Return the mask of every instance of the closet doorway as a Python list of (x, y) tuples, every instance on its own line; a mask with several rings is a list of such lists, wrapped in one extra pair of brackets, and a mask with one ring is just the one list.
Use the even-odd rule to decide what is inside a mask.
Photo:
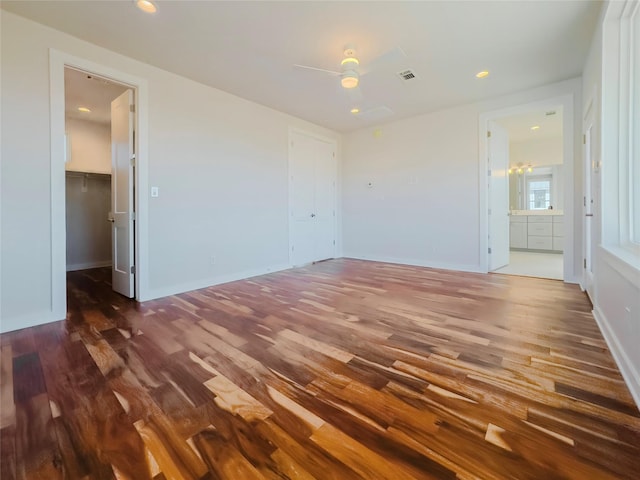
[(113, 290), (129, 298), (135, 297), (134, 282), (134, 171), (135, 166), (134, 147), (134, 92), (130, 87), (82, 70), (64, 67), (65, 101), (65, 196), (66, 230), (66, 272), (110, 267), (112, 271), (112, 284)]
[(337, 174), (336, 145), (335, 141), (292, 129), (289, 136), (289, 181), (290, 203), (290, 264), (295, 267), (335, 257), (336, 243), (336, 178)]

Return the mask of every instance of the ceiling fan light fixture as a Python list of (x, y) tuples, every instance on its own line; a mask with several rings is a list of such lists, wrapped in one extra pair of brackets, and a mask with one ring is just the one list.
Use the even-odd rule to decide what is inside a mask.
[(92, 111), (88, 108), (83, 106), (79, 106), (77, 109), (79, 111), (85, 113), (89, 113)]
[(345, 44), (344, 50), (343, 52), (345, 57), (354, 57), (356, 53), (356, 49), (354, 44), (347, 44), (346, 46)]
[(359, 108), (355, 107), (350, 110), (350, 114), (351, 113), (355, 115), (359, 113), (360, 113), (360, 112)]
[(475, 76), (478, 78), (484, 78), (488, 76), (489, 75), (489, 71), (480, 71), (482, 72), (478, 72)]
[(342, 66), (346, 66), (359, 65), (359, 61), (357, 58), (353, 57), (346, 57), (348, 58), (344, 58), (341, 63)]
[(345, 89), (349, 89), (357, 87), (359, 82), (359, 77), (357, 72), (350, 70), (343, 73), (341, 79), (341, 84)]
[(152, 1), (148, 0), (136, 0), (136, 6), (141, 10), (146, 13), (156, 13), (157, 11), (157, 6)]

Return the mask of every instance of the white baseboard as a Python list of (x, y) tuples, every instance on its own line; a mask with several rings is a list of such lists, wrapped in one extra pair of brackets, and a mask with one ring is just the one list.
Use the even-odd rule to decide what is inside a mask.
[(454, 264), (443, 262), (428, 261), (413, 259), (361, 254), (351, 254), (346, 251), (344, 258), (373, 261), (380, 262), (423, 267), (448, 270), (469, 272), (478, 273), (484, 273), (479, 265)]
[(60, 318), (57, 318), (52, 311), (43, 311), (43, 312), (14, 317), (4, 318), (0, 321), (0, 334), (46, 324), (57, 321), (64, 320), (64, 317)]
[(105, 260), (107, 261), (88, 262), (69, 265), (68, 264), (66, 268), (67, 272), (76, 271), (94, 268), (108, 267), (112, 265), (112, 260)]
[(582, 291), (584, 291), (584, 289), (582, 287), (582, 281), (580, 277), (579, 277), (574, 276), (564, 280), (565, 283), (574, 284), (578, 284)]
[(607, 318), (599, 307), (595, 307), (592, 313), (607, 344), (627, 386), (639, 410), (640, 410), (640, 373), (629, 359), (621, 345)]
[(173, 286), (155, 289), (148, 289), (144, 296), (141, 296), (140, 301), (146, 301), (187, 292), (244, 279), (284, 270), (291, 268), (289, 264), (283, 264), (262, 268), (249, 270), (211, 277), (196, 281)]

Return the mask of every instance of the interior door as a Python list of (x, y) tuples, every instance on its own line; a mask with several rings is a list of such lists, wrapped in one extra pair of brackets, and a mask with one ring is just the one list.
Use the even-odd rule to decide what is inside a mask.
[(333, 145), (326, 142), (316, 141), (316, 157), (314, 173), (315, 209), (315, 261), (326, 260), (335, 256), (335, 235), (334, 231), (335, 219), (335, 183), (336, 171), (335, 154)]
[(496, 123), (490, 120), (489, 125), (490, 135), (488, 139), (489, 161), (489, 213), (489, 270), (492, 271), (509, 264), (509, 180), (508, 176), (509, 156), (509, 144), (507, 131)]
[(336, 171), (335, 148), (333, 144), (302, 133), (292, 132), (290, 150), (291, 214), (291, 265), (298, 266), (335, 257), (335, 181)]
[(593, 263), (595, 243), (594, 238), (596, 232), (594, 230), (594, 202), (595, 184), (594, 186), (596, 162), (593, 154), (592, 135), (592, 131), (593, 127), (592, 122), (588, 122), (585, 130), (584, 137), (584, 195), (583, 208), (584, 212), (583, 243), (584, 248), (583, 273), (583, 286), (593, 304), (594, 298), (594, 284)]
[(315, 190), (314, 186), (315, 180), (314, 170), (316, 153), (313, 148), (312, 139), (305, 135), (294, 133), (291, 140), (290, 178), (291, 184), (291, 220), (292, 224), (291, 255), (291, 263), (295, 266), (304, 265), (315, 261)]
[(112, 224), (112, 286), (113, 290), (129, 298), (134, 298), (134, 191), (134, 161), (134, 133), (133, 90), (128, 90), (111, 103), (111, 139), (112, 161), (111, 198), (111, 209), (110, 220)]

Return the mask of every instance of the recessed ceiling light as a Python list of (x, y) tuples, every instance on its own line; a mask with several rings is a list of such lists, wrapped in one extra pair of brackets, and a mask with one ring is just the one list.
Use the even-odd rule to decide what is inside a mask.
[(86, 107), (80, 106), (79, 108), (78, 106), (78, 111), (85, 113), (90, 113), (91, 111), (90, 109)]
[(530, 129), (534, 131), (540, 129), (540, 126), (539, 125), (535, 125), (530, 128)]
[(483, 78), (488, 76), (489, 74), (489, 72), (487, 71), (480, 71), (482, 72), (478, 72), (476, 75), (477, 78)]
[(156, 6), (152, 1), (148, 0), (137, 0), (136, 3), (137, 7), (141, 10), (146, 13), (154, 13), (158, 10)]
[(359, 108), (352, 108), (350, 111), (350, 113), (354, 114), (358, 114), (360, 112)]

